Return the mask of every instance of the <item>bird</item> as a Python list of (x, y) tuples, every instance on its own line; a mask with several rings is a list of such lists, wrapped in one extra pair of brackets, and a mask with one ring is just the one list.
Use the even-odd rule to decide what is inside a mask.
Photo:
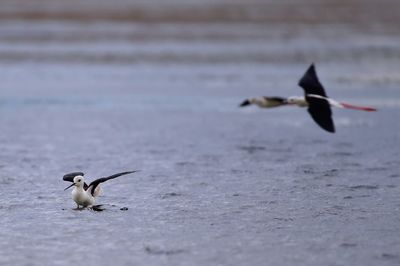
[(270, 108), (282, 106), (287, 104), (287, 99), (282, 97), (273, 97), (261, 96), (263, 97), (259, 97), (247, 99), (243, 101), (240, 105), (240, 107), (248, 106), (249, 105), (254, 104), (262, 108)]
[(77, 205), (77, 209), (80, 209), (80, 206), (84, 207), (93, 207), (95, 202), (95, 198), (100, 194), (100, 183), (116, 178), (120, 176), (134, 173), (139, 171), (138, 170), (130, 171), (118, 173), (107, 177), (103, 177), (95, 180), (88, 185), (84, 180), (84, 172), (74, 172), (67, 174), (63, 176), (63, 180), (66, 181), (72, 182), (71, 185), (64, 189), (64, 191), (74, 186), (74, 188), (71, 193), (73, 199)]
[(308, 111), (314, 121), (323, 129), (331, 133), (335, 133), (335, 128), (332, 116), (331, 106), (332, 107), (357, 110), (370, 112), (377, 111), (377, 109), (371, 107), (361, 106), (336, 101), (328, 97), (323, 86), (322, 85), (319, 80), (315, 69), (315, 65), (312, 63), (297, 84), (304, 90), (304, 96), (293, 96), (285, 98), (283, 97), (272, 97), (264, 96), (246, 99), (238, 106), (243, 107), (253, 104), (263, 108), (271, 108), (283, 106), (295, 105), (299, 107), (308, 107)]

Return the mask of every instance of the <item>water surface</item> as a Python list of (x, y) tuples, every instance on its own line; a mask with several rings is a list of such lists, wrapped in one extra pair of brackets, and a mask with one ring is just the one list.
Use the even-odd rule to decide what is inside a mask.
[[(296, 1), (296, 6), (290, 2), (260, 1), (173, 1), (167, 4), (156, 1), (119, 1), (112, 5), (107, 1), (27, 1), (6, 0), (0, 10), (0, 184), (0, 265), (70, 265), (74, 263), (93, 265), (291, 265), (398, 265), (400, 261), (399, 169), (400, 61), (398, 4), (393, 2), (357, 1)], [(302, 95), (296, 83), (311, 62), (316, 62), (318, 73), (330, 96), (342, 101), (375, 106), (380, 110), (375, 113), (333, 110), (337, 133), (333, 135), (323, 131), (313, 122), (304, 109), (282, 108), (263, 110), (255, 108), (239, 109), (238, 105), (245, 97), (261, 95)], [(68, 172), (83, 171), (88, 180), (136, 168), (142, 172), (105, 183), (97, 203), (104, 204), (105, 212), (77, 211), (61, 176)]]

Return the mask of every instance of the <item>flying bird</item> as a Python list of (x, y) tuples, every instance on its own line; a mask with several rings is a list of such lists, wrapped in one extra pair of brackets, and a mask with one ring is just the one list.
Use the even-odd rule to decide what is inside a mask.
[(308, 111), (312, 118), (320, 127), (329, 132), (334, 133), (335, 129), (334, 123), (332, 117), (331, 107), (350, 109), (370, 112), (376, 110), (375, 108), (363, 106), (359, 106), (336, 101), (328, 97), (324, 89), (317, 76), (314, 64), (311, 64), (310, 66), (298, 83), (298, 84), (304, 91), (304, 96), (294, 96), (286, 98), (280, 97), (257, 97), (244, 100), (239, 106), (242, 107), (253, 104), (263, 108), (271, 108), (288, 105), (296, 105), (300, 107), (308, 107)]
[(111, 179), (116, 178), (120, 176), (138, 172), (137, 170), (135, 171), (131, 171), (119, 173), (110, 176), (97, 179), (92, 182), (88, 185), (84, 180), (84, 173), (80, 172), (75, 172), (64, 175), (63, 178), (64, 181), (72, 182), (72, 184), (63, 190), (66, 190), (74, 186), (74, 188), (72, 191), (72, 198), (75, 202), (77, 204), (77, 208), (84, 207), (92, 207), (95, 202), (95, 197), (99, 196), (100, 190), (100, 184)]

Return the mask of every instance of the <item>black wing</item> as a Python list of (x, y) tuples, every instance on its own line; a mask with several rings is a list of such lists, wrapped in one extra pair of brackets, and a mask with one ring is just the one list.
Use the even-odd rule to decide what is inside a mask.
[(327, 97), (327, 96), (323, 87), (321, 83), (320, 83), (316, 73), (314, 64), (311, 64), (310, 66), (303, 76), (299, 81), (298, 85), (303, 88), (304, 92), (305, 90), (305, 95), (310, 94), (321, 95), (319, 96)]
[(332, 113), (329, 102), (325, 99), (307, 96), (310, 94), (319, 95), (323, 97), (327, 97), (326, 93), (324, 89), (317, 76), (314, 64), (311, 64), (303, 76), (299, 81), (298, 85), (303, 88), (305, 94), (305, 98), (309, 105), (308, 111), (313, 119), (318, 125), (324, 129), (329, 132), (334, 133), (335, 131), (334, 123), (332, 117)]
[[(73, 182), (74, 177), (80, 175), (80, 176), (84, 176), (84, 173), (82, 172), (74, 172), (66, 174), (63, 177), (63, 179), (64, 181)], [(85, 182), (84, 184), (84, 188), (85, 190), (89, 187), (88, 186)]]
[(94, 195), (94, 192), (96, 188), (99, 184), (104, 182), (108, 180), (116, 178), (120, 176), (133, 173), (138, 172), (137, 170), (135, 171), (131, 171), (119, 173), (106, 177), (100, 178), (96, 180), (95, 180), (89, 184), (88, 188), (90, 191), (91, 195)]
[(286, 102), (286, 98), (274, 96), (272, 97), (267, 96), (263, 96), (264, 98), (265, 99), (269, 101), (274, 101), (278, 103), (284, 103)]
[(334, 133), (335, 131), (334, 123), (332, 117), (332, 113), (329, 102), (325, 99), (318, 98), (312, 97), (307, 97), (306, 95), (306, 99), (309, 104), (308, 111), (313, 119), (318, 125), (324, 129), (329, 132)]

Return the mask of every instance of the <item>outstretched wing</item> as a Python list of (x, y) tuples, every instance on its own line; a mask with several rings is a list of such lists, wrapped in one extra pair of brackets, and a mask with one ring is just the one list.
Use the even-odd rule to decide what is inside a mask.
[(310, 94), (321, 95), (319, 96), (327, 97), (327, 96), (324, 89), (317, 76), (314, 64), (311, 64), (310, 66), (303, 76), (299, 81), (298, 85), (304, 89), (305, 95)]
[(306, 99), (309, 104), (309, 106), (308, 111), (313, 119), (318, 125), (324, 129), (329, 132), (334, 133), (335, 131), (334, 123), (332, 117), (332, 113), (329, 102), (326, 99), (313, 97), (307, 97), (306, 95)]
[[(84, 173), (82, 172), (74, 172), (66, 174), (63, 177), (63, 179), (64, 181), (73, 182), (74, 177), (79, 175), (80, 176), (84, 176)], [(88, 186), (85, 182), (84, 184), (84, 188), (85, 190), (89, 187)]]
[[(314, 64), (311, 64), (303, 76), (299, 81), (298, 85), (303, 88), (305, 94), (305, 98), (309, 106), (308, 111), (315, 122), (321, 127), (325, 130), (334, 134), (335, 130), (334, 123), (332, 117), (332, 112), (330, 107), (330, 103), (328, 102), (326, 93), (324, 89), (317, 76)], [(323, 97), (316, 97), (321, 96)]]
[(106, 177), (100, 178), (91, 182), (86, 190), (90, 192), (92, 196), (94, 196), (95, 190), (96, 188), (99, 184), (104, 182), (108, 180), (116, 178), (120, 176), (129, 174), (137, 172), (137, 170), (133, 171), (131, 171), (119, 173)]

